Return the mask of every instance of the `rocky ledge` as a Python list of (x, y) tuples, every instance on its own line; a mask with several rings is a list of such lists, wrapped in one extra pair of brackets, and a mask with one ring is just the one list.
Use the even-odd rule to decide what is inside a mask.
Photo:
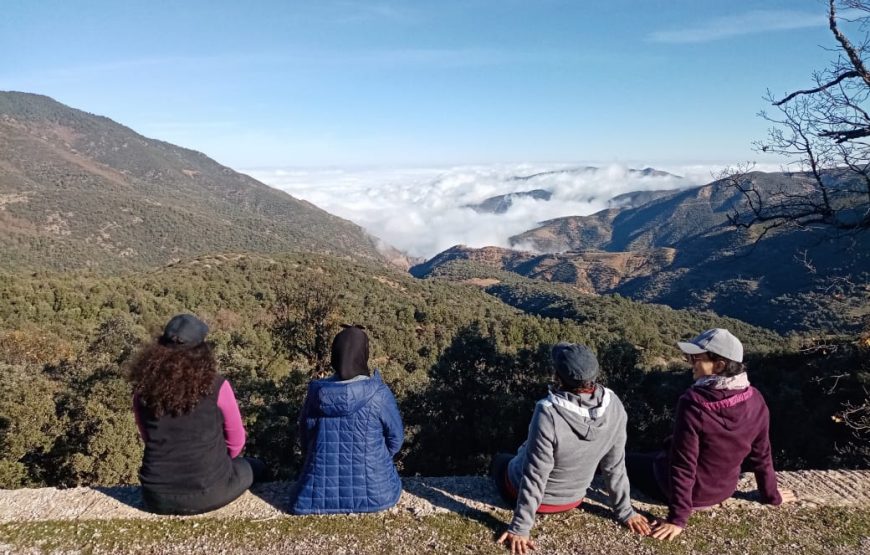
[[(164, 518), (143, 511), (138, 487), (131, 486), (113, 487), (84, 487), (65, 489), (46, 488), (34, 489), (0, 490), (0, 523), (48, 521), (72, 521), (118, 519), (153, 519)], [(506, 508), (491, 481), (485, 477), (403, 478), (404, 491), (398, 505), (389, 511), (423, 516), (441, 513), (472, 515)], [(870, 507), (870, 470), (804, 471), (778, 473), (780, 487), (794, 490), (799, 498), (797, 505), (807, 507)], [(288, 516), (286, 510), (292, 482), (272, 482), (257, 485), (231, 504), (219, 510), (192, 518), (230, 519), (234, 518), (271, 519)], [(765, 506), (756, 501), (754, 476), (747, 474), (742, 477), (736, 495), (725, 501), (721, 507), (757, 508), (763, 510)], [(590, 504), (604, 505), (606, 498), (600, 483), (593, 483), (587, 499)], [(642, 510), (649, 508), (648, 501), (638, 494), (633, 496), (635, 506)]]

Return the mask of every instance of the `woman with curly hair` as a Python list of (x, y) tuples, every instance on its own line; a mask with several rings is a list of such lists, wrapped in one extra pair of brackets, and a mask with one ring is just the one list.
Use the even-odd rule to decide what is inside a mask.
[(229, 382), (218, 373), (212, 346), (205, 341), (208, 326), (191, 314), (180, 314), (171, 319), (158, 339), (143, 349), (132, 363), (129, 374), (133, 387), (133, 411), (146, 450), (139, 473), (144, 504), (149, 511), (160, 514), (199, 514), (222, 507), (240, 496), (265, 471), (261, 461), (239, 457), (245, 443), (245, 433), (236, 399)]

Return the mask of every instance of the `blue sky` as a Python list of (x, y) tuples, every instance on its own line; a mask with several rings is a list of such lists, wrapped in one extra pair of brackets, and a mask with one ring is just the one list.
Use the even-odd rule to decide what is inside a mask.
[(817, 0), (713, 1), (700, 0), (626, 1), (486, 0), (407, 2), (315, 1), (309, 2), (147, 1), (51, 1), (5, 0), (0, 26), (0, 90), (21, 90), (49, 95), (68, 105), (107, 116), (143, 134), (202, 151), (232, 167), (403, 166), (575, 161), (653, 165), (766, 161), (751, 150), (751, 142), (764, 136), (768, 125), (756, 116), (768, 87), (776, 94), (807, 86), (813, 69), (822, 68), (833, 54), (819, 47), (834, 45), (825, 21), (825, 5)]

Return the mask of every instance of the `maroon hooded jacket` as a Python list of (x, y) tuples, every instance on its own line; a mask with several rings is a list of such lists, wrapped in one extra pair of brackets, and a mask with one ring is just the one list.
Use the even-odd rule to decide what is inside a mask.
[(744, 462), (746, 470), (754, 471), (762, 502), (777, 505), (781, 503), (771, 456), (769, 437), (769, 413), (765, 401), (758, 390), (751, 386), (740, 390), (726, 390), (692, 386), (678, 401), (673, 435), (668, 456), (659, 458), (656, 462), (655, 470), (659, 483), (670, 500), (668, 522), (684, 528), (694, 508), (708, 507), (722, 502), (734, 493)]

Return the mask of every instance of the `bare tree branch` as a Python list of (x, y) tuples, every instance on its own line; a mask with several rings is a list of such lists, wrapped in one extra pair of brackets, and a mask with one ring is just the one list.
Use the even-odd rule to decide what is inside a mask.
[(845, 79), (862, 77), (861, 74), (854, 70), (843, 73), (832, 81), (811, 89), (801, 90), (794, 92), (782, 99), (773, 103), (776, 106), (780, 106), (788, 102), (797, 96), (815, 94), (838, 84)]
[(855, 70), (868, 86), (870, 84), (870, 76), (858, 52), (838, 27), (836, 19), (836, 9), (835, 0), (829, 0), (829, 27), (832, 32), (851, 62)]
[(831, 138), (837, 143), (841, 143), (865, 137), (870, 136), (870, 127), (864, 128), (841, 131), (822, 131), (819, 136)]
[(745, 171), (739, 171), (725, 183), (739, 192), (740, 202), (731, 209), (728, 218), (731, 225), (740, 228), (762, 227), (761, 237), (776, 228), (822, 226), (842, 233), (861, 232), (870, 229), (870, 140), (870, 75), (864, 58), (870, 50), (870, 0), (840, 0), (841, 4), (862, 14), (856, 20), (865, 34), (861, 41), (852, 42), (840, 28), (836, 0), (828, 0), (829, 27), (836, 42), (838, 55), (826, 70), (813, 72), (814, 87), (798, 90), (777, 100), (769, 90), (766, 99), (780, 112), (774, 117), (762, 111), (759, 115), (772, 124), (767, 139), (754, 144), (762, 152), (789, 158), (789, 183), (776, 186), (757, 184), (756, 176)]

